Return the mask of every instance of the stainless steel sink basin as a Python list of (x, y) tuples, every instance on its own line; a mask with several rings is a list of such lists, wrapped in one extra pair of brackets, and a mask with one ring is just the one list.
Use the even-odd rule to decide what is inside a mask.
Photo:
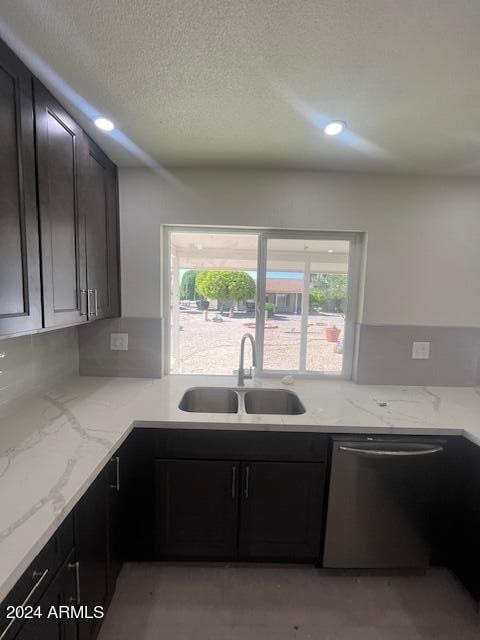
[(183, 411), (201, 413), (238, 413), (239, 399), (237, 394), (234, 390), (227, 388), (204, 387), (197, 387), (186, 391), (178, 407)]
[(244, 406), (247, 414), (264, 414), (287, 415), (299, 415), (305, 413), (305, 408), (295, 393), (281, 389), (255, 389), (246, 391), (244, 397)]
[(202, 413), (237, 413), (283, 415), (299, 415), (305, 413), (305, 408), (296, 394), (291, 391), (282, 389), (249, 389), (239, 388), (235, 389), (220, 387), (195, 387), (186, 391), (179, 405), (180, 409), (187, 412)]

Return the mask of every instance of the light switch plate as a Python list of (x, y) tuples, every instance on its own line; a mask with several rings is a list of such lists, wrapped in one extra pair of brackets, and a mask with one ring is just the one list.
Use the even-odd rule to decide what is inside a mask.
[(110, 333), (110, 349), (115, 350), (128, 351), (128, 333)]
[(412, 359), (430, 359), (430, 342), (413, 342), (412, 349)]

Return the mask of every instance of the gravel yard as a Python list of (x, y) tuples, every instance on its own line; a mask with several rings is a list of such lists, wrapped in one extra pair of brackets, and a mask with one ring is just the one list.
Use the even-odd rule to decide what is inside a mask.
[[(247, 331), (255, 334), (255, 319), (252, 313), (248, 314), (236, 313), (234, 319), (224, 315), (221, 322), (212, 321), (216, 314), (215, 310), (207, 312), (209, 320), (205, 321), (203, 312), (191, 309), (180, 310), (179, 356), (172, 369), (172, 373), (197, 374), (230, 374), (238, 367), (239, 349), (241, 337)], [(300, 316), (278, 314), (269, 319), (265, 327), (264, 369), (296, 370), (299, 366), (300, 326), (301, 322)], [(324, 333), (325, 327), (335, 324), (342, 332), (339, 338), (342, 342), (344, 322), (341, 316), (310, 315), (309, 320), (307, 350), (307, 370), (340, 373), (342, 362), (342, 355), (335, 352), (335, 344), (326, 341)], [(250, 363), (249, 348), (247, 344), (246, 362)]]

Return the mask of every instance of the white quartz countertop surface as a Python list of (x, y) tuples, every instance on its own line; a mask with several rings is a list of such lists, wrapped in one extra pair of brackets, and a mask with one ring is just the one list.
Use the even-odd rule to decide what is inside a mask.
[(179, 410), (178, 405), (185, 390), (195, 386), (236, 386), (233, 377), (168, 376), (160, 380), (139, 379), (75, 377), (54, 388), (14, 404), (0, 405), (0, 601), (6, 595), (135, 425), (157, 427), (234, 429), (423, 435), (462, 435), (480, 446), (480, 388), (377, 386), (361, 386), (345, 381), (296, 380), (294, 386), (284, 387), (278, 379), (247, 381), (246, 387), (287, 388), (296, 392), (306, 409), (305, 415), (279, 416), (236, 414), (193, 414)]

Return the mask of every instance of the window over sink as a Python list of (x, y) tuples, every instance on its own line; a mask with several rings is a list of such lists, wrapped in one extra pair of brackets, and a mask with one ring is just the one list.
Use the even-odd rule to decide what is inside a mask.
[(251, 229), (167, 226), (165, 230), (164, 314), (166, 321), (166, 371), (175, 374), (231, 375), (238, 366), (240, 338), (246, 331), (255, 335), (258, 354), (257, 373), (264, 376), (297, 375), (308, 377), (331, 376), (349, 378), (351, 374), (358, 289), (361, 235), (353, 233), (337, 232), (255, 230)]

